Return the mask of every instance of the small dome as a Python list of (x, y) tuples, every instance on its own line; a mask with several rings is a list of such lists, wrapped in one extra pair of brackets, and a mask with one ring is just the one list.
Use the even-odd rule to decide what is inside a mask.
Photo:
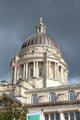
[(54, 47), (58, 49), (58, 45), (57, 45), (55, 40), (46, 34), (42, 33), (39, 33), (35, 34), (29, 38), (23, 43), (22, 48), (22, 49), (28, 46), (33, 45), (41, 44), (44, 45), (49, 45)]

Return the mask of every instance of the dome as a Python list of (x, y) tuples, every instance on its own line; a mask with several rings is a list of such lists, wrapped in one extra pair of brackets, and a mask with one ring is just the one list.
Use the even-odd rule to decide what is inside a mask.
[(41, 44), (44, 45), (49, 45), (54, 47), (58, 49), (58, 45), (57, 45), (55, 40), (46, 34), (42, 33), (39, 33), (35, 34), (29, 38), (23, 43), (22, 48), (22, 49), (28, 46), (33, 45)]
[(40, 19), (40, 23), (36, 25), (36, 34), (35, 34), (30, 37), (23, 43), (22, 48), (22, 49), (28, 46), (33, 45), (41, 44), (42, 45), (49, 45), (54, 47), (58, 49), (58, 47), (55, 40), (51, 37), (46, 34), (46, 26), (43, 24), (42, 19), (41, 17)]

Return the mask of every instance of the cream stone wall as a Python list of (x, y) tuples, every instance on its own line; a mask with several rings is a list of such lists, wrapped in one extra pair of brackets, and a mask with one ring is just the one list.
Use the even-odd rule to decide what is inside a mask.
[[(17, 96), (21, 96), (26, 97), (24, 99), (24, 103), (26, 101), (27, 104), (31, 104), (31, 97), (34, 93), (35, 94), (38, 96), (38, 103), (50, 102), (49, 99), (50, 93), (55, 93), (56, 97), (56, 101), (69, 101), (68, 98), (69, 92), (72, 91), (75, 93), (75, 100), (80, 100), (80, 85), (77, 85), (73, 86), (63, 86), (55, 87), (45, 88), (41, 89), (43, 88), (37, 89), (28, 90), (23, 86), (24, 87), (20, 86), (20, 90), (19, 94)], [(19, 89), (17, 88), (16, 88), (15, 92), (15, 96), (17, 93), (16, 89), (17, 90), (19, 91)]]
[[(74, 104), (76, 103), (71, 104), (67, 104), (69, 103), (63, 105), (57, 104), (58, 105), (52, 104), (50, 106), (50, 104), (38, 106), (35, 107), (35, 105), (33, 106), (28, 106), (28, 109), (29, 113), (34, 113), (41, 112), (41, 114), (42, 120), (45, 120), (45, 114), (52, 114), (56, 115), (57, 112), (58, 113), (60, 114), (60, 120), (65, 120), (64, 115), (64, 113), (68, 113), (69, 118), (70, 120), (70, 112), (75, 112), (73, 113), (78, 112), (80, 112), (80, 104)], [(74, 119), (76, 120), (76, 116), (74, 116)], [(54, 120), (56, 120), (56, 116), (55, 116)], [(74, 109), (73, 107), (74, 105)]]

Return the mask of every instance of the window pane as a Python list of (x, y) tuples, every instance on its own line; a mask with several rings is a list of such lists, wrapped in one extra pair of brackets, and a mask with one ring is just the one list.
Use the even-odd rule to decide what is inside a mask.
[(38, 99), (37, 95), (32, 95), (32, 103), (36, 104), (37, 102), (38, 104)]
[(69, 92), (69, 97), (68, 95), (69, 99), (70, 100), (74, 100), (75, 98), (75, 93), (73, 92)]
[(45, 114), (45, 120), (49, 120), (49, 115), (47, 114)]
[(74, 112), (71, 112), (70, 115), (70, 120), (74, 120)]
[(60, 114), (58, 113), (56, 113), (56, 120), (60, 120)]
[(56, 101), (56, 95), (53, 93), (51, 93), (50, 96), (50, 102)]
[(65, 120), (68, 120), (68, 113), (64, 113)]
[(76, 120), (80, 120), (80, 112), (76, 112)]
[(50, 120), (54, 120), (54, 114), (50, 114)]

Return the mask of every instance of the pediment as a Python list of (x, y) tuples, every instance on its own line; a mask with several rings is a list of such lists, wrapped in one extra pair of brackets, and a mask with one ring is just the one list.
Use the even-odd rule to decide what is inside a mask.
[(7, 107), (11, 105), (12, 103), (13, 102), (9, 99), (5, 97), (4, 99), (0, 100), (0, 107)]
[(0, 98), (0, 107), (8, 107), (15, 102), (18, 103), (20, 103), (18, 101), (10, 96), (9, 95), (3, 94)]

